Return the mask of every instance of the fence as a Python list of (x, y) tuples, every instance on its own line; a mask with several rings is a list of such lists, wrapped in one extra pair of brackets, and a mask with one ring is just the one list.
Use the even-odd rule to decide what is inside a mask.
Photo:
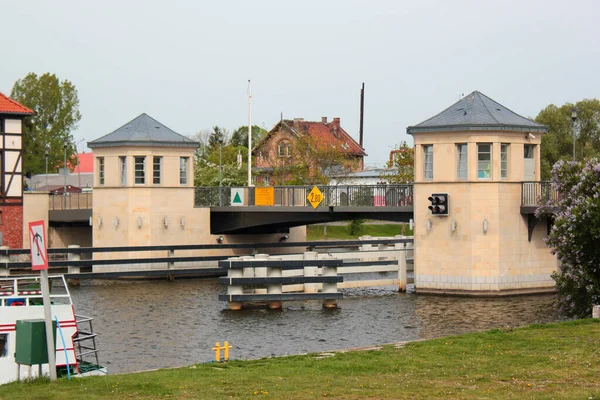
[[(126, 277), (158, 277), (171, 278), (178, 275), (209, 276), (220, 276), (225, 273), (222, 269), (217, 268), (217, 261), (229, 258), (232, 254), (181, 256), (175, 252), (193, 251), (228, 250), (239, 252), (244, 252), (248, 255), (259, 254), (261, 250), (283, 248), (305, 248), (309, 250), (316, 250), (320, 248), (374, 246), (380, 249), (398, 244), (413, 243), (413, 238), (396, 237), (380, 239), (328, 241), (286, 242), (261, 243), (180, 245), (108, 247), (87, 247), (51, 248), (47, 250), (50, 257), (49, 266), (52, 271), (61, 268), (68, 268), (67, 278), (82, 279), (116, 279)], [(11, 249), (7, 247), (0, 247), (0, 276), (8, 276), (12, 273), (30, 272), (31, 262), (27, 261), (30, 249)], [(150, 252), (165, 252), (165, 257), (150, 257), (142, 258), (138, 257), (109, 259), (81, 259), (82, 254), (91, 255), (99, 253), (105, 253)], [(91, 268), (98, 266), (111, 266), (114, 271), (98, 272), (78, 272), (83, 268)], [(66, 255), (66, 259), (58, 260), (51, 260), (60, 255)]]
[[(369, 206), (382, 207), (413, 206), (413, 185), (347, 185), (325, 186), (316, 185), (325, 197), (318, 207), (341, 206)], [(232, 189), (243, 189), (243, 204), (250, 206), (255, 206), (255, 187), (195, 187), (195, 207), (204, 207), (231, 206), (231, 199)], [(314, 186), (274, 186), (274, 206), (311, 206), (307, 198)]]
[(552, 186), (551, 182), (547, 181), (541, 181), (539, 182), (522, 182), (521, 205), (524, 206), (537, 206), (549, 200), (558, 200), (558, 193)]

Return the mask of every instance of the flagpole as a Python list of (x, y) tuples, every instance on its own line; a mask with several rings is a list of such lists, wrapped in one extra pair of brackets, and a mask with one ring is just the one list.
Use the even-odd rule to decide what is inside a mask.
[(252, 157), (251, 153), (252, 149), (252, 91), (251, 80), (248, 80), (248, 122), (248, 187), (252, 187), (252, 178), (251, 174), (252, 162)]

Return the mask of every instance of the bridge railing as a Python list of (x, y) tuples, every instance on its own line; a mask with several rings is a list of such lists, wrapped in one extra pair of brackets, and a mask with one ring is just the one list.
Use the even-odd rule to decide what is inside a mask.
[(66, 196), (61, 193), (54, 194), (50, 194), (49, 199), (49, 210), (65, 210), (88, 209), (93, 209), (93, 192), (86, 192), (74, 193), (68, 192)]
[[(363, 206), (384, 207), (413, 206), (414, 193), (412, 185), (346, 185), (326, 186), (316, 185), (325, 198), (318, 207), (341, 206)], [(248, 206), (255, 206), (255, 187), (195, 187), (195, 207), (207, 207), (232, 206), (232, 189), (242, 189), (241, 204)], [(274, 206), (298, 206), (302, 207), (311, 206), (307, 196), (315, 186), (274, 186)]]
[(549, 200), (557, 200), (559, 195), (557, 191), (552, 186), (551, 182), (547, 181), (539, 181), (535, 182), (522, 182), (521, 199), (521, 206), (536, 206)]

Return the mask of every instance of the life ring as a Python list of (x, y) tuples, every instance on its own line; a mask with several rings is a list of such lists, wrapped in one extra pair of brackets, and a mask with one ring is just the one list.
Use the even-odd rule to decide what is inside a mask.
[(11, 303), (11, 306), (25, 306), (25, 303), (20, 301), (15, 301)]

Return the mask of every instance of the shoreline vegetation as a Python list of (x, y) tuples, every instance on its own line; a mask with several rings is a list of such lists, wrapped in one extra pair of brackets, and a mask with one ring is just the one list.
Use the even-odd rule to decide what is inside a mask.
[(340, 222), (342, 223), (327, 224), (325, 229), (324, 224), (311, 225), (307, 226), (307, 234), (306, 241), (325, 240), (343, 240), (358, 239), (359, 236), (364, 236), (369, 235), (375, 237), (392, 237), (396, 235), (403, 235), (410, 236), (413, 234), (408, 224), (394, 223), (396, 224), (382, 223), (375, 221), (366, 221), (360, 224), (358, 232), (350, 233), (350, 223)]
[[(180, 368), (75, 379), (52, 382), (42, 379), (31, 382), (15, 382), (0, 387), (0, 399), (150, 399), (163, 398), (186, 399), (242, 399), (261, 398), (284, 399), (426, 399), (437, 398), (460, 399), (523, 399), (527, 398), (600, 399), (600, 319), (579, 320), (511, 329), (501, 329), (344, 352), (320, 353), (253, 360), (231, 360), (226, 363), (209, 363)], [(231, 354), (235, 358), (235, 347)]]

